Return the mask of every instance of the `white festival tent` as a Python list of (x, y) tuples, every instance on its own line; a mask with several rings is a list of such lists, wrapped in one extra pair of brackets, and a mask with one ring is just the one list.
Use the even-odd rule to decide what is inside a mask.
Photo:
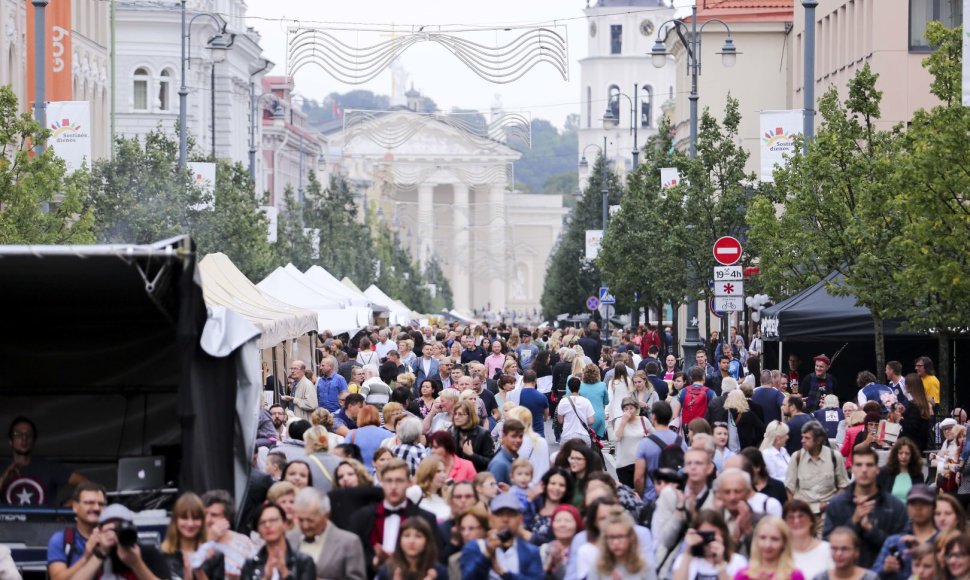
[(322, 267), (318, 265), (313, 265), (303, 275), (316, 286), (324, 288), (331, 292), (344, 297), (351, 306), (358, 306), (370, 308), (374, 305), (368, 297), (358, 290), (356, 291), (343, 284), (335, 277)]
[(392, 324), (409, 324), (412, 319), (411, 311), (408, 307), (397, 301), (391, 298), (375, 285), (371, 284), (363, 293), (374, 302), (389, 309), (389, 322)]
[(203, 258), (198, 264), (204, 299), (208, 306), (222, 306), (244, 317), (259, 329), (261, 333), (257, 343), (259, 349), (271, 348), (287, 340), (295, 339), (318, 329), (316, 312), (296, 307), (281, 301), (261, 291), (240, 271), (224, 253), (212, 253)]
[[(340, 301), (321, 294), (301, 273), (295, 274), (283, 268), (278, 268), (256, 285), (259, 289), (281, 301), (314, 311), (317, 313), (318, 331), (330, 330), (334, 335), (347, 332), (353, 335), (368, 323), (367, 311), (358, 307), (348, 308)], [(364, 310), (362, 322), (359, 317)]]
[[(320, 278), (319, 273), (314, 277), (308, 276), (290, 263), (283, 268), (286, 272), (301, 280), (308, 286), (325, 296), (334, 298), (347, 309), (355, 312), (360, 329), (372, 323), (371, 302), (365, 298), (349, 297), (345, 294), (345, 287), (338, 282), (337, 287), (315, 278)], [(327, 273), (321, 267), (320, 272)]]

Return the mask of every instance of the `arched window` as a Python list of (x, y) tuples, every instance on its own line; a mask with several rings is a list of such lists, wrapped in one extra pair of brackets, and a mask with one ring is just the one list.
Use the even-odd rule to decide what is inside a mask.
[(643, 88), (643, 94), (641, 95), (640, 112), (640, 123), (641, 127), (652, 127), (653, 107), (653, 88), (649, 85), (645, 85)]
[(170, 69), (164, 69), (160, 74), (158, 92), (158, 109), (161, 111), (171, 111), (171, 91), (173, 74)]
[(616, 85), (611, 85), (608, 90), (608, 107), (615, 119), (619, 120), (620, 98), (620, 88)]
[(133, 77), (133, 98), (132, 105), (134, 110), (141, 111), (145, 111), (149, 110), (148, 101), (150, 74), (148, 70), (144, 67), (140, 67), (135, 70)]

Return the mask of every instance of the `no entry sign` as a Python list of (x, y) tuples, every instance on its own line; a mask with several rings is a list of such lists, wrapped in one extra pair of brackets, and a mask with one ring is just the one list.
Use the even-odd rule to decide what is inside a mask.
[(729, 236), (723, 236), (714, 243), (713, 250), (714, 259), (719, 263), (725, 266), (729, 266), (734, 264), (740, 259), (742, 252), (742, 247), (740, 243), (736, 238)]

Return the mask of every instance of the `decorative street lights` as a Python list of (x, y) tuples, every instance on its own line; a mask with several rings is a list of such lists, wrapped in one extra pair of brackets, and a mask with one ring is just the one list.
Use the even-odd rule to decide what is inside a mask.
[[(635, 172), (638, 164), (638, 156), (637, 129), (638, 123), (636, 117), (636, 105), (634, 99), (638, 97), (638, 84), (634, 82), (633, 97), (620, 92), (616, 93), (617, 101), (621, 96), (626, 98), (630, 104), (630, 117), (631, 129), (633, 136), (632, 161), (632, 167)], [(606, 111), (602, 120), (604, 129), (615, 129), (619, 124), (619, 117), (614, 114), (611, 106), (612, 98), (607, 104)]]
[[(588, 169), (589, 163), (584, 153), (591, 147), (599, 150), (604, 163), (604, 170), (601, 183), (602, 205), (602, 236), (605, 238), (609, 215), (608, 188), (606, 159), (607, 145), (607, 137), (604, 135), (602, 148), (595, 144), (589, 144), (583, 150), (580, 162), (580, 168), (584, 169)], [(609, 316), (605, 317), (604, 331), (607, 341), (609, 337)], [(601, 285), (606, 283), (601, 281)], [(609, 307), (607, 305), (607, 315)]]
[(187, 144), (186, 114), (188, 89), (186, 83), (186, 71), (191, 55), (191, 25), (198, 17), (205, 16), (213, 20), (220, 31), (219, 33), (209, 39), (206, 46), (214, 63), (223, 62), (226, 58), (226, 53), (235, 41), (235, 35), (226, 32), (227, 23), (219, 16), (205, 12), (197, 14), (186, 23), (186, 0), (181, 0), (181, 82), (179, 94), (179, 169), (184, 168), (186, 164)]
[[(733, 43), (730, 27), (724, 22), (718, 19), (707, 20), (698, 30), (696, 3), (692, 8), (690, 29), (681, 19), (672, 19), (660, 25), (655, 43), (651, 51), (653, 64), (657, 69), (665, 66), (667, 57), (671, 54), (666, 50), (665, 42), (671, 30), (675, 31), (685, 49), (688, 70), (691, 78), (691, 90), (689, 95), (690, 107), (690, 131), (689, 154), (692, 159), (696, 157), (696, 149), (698, 126), (698, 77), (701, 71), (702, 34), (705, 27), (714, 22), (723, 26), (728, 34), (720, 53), (723, 66), (729, 68), (735, 64), (738, 53)], [(687, 317), (686, 336), (682, 346), (685, 359), (702, 345), (699, 334), (698, 323), (698, 309), (697, 300), (687, 300)], [(664, 33), (664, 26), (671, 25)]]
[(251, 92), (250, 97), (251, 116), (250, 125), (249, 168), (250, 179), (255, 183), (255, 166), (256, 154), (258, 150), (257, 141), (257, 123), (263, 118), (258, 107), (259, 102), (265, 97), (272, 97), (273, 103), (271, 106), (271, 118), (275, 127), (282, 128), (285, 124), (285, 110), (278, 97), (273, 92), (265, 92), (257, 96), (254, 91), (253, 84), (251, 80), (250, 87)]

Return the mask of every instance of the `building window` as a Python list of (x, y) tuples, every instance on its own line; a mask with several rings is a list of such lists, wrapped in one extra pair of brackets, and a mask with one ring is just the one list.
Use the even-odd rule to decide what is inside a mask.
[(613, 24), (615, 25), (610, 25), (611, 54), (621, 54), (622, 50), (622, 25)]
[(640, 123), (641, 127), (651, 127), (652, 123), (653, 110), (652, 106), (653, 102), (653, 90), (651, 86), (648, 85), (643, 87), (644, 94), (641, 100), (640, 109)]
[(910, 50), (921, 51), (926, 51), (930, 50), (929, 44), (925, 37), (927, 24), (932, 21), (938, 21), (948, 28), (953, 28), (962, 25), (962, 0), (910, 0), (909, 5), (910, 10), (909, 17), (910, 22), (909, 43)]
[(140, 67), (134, 71), (133, 90), (133, 109), (141, 111), (148, 110), (148, 88), (150, 75), (146, 68)]
[(161, 72), (159, 80), (158, 99), (158, 107), (160, 111), (171, 111), (171, 88), (173, 75), (171, 69), (166, 69)]
[(586, 110), (586, 125), (587, 129), (591, 128), (591, 118), (592, 112), (591, 104), (592, 96), (591, 91), (591, 87), (587, 85), (586, 97), (586, 101), (587, 105)]
[(611, 85), (608, 90), (608, 107), (614, 119), (616, 119), (619, 123), (620, 91), (618, 85)]

